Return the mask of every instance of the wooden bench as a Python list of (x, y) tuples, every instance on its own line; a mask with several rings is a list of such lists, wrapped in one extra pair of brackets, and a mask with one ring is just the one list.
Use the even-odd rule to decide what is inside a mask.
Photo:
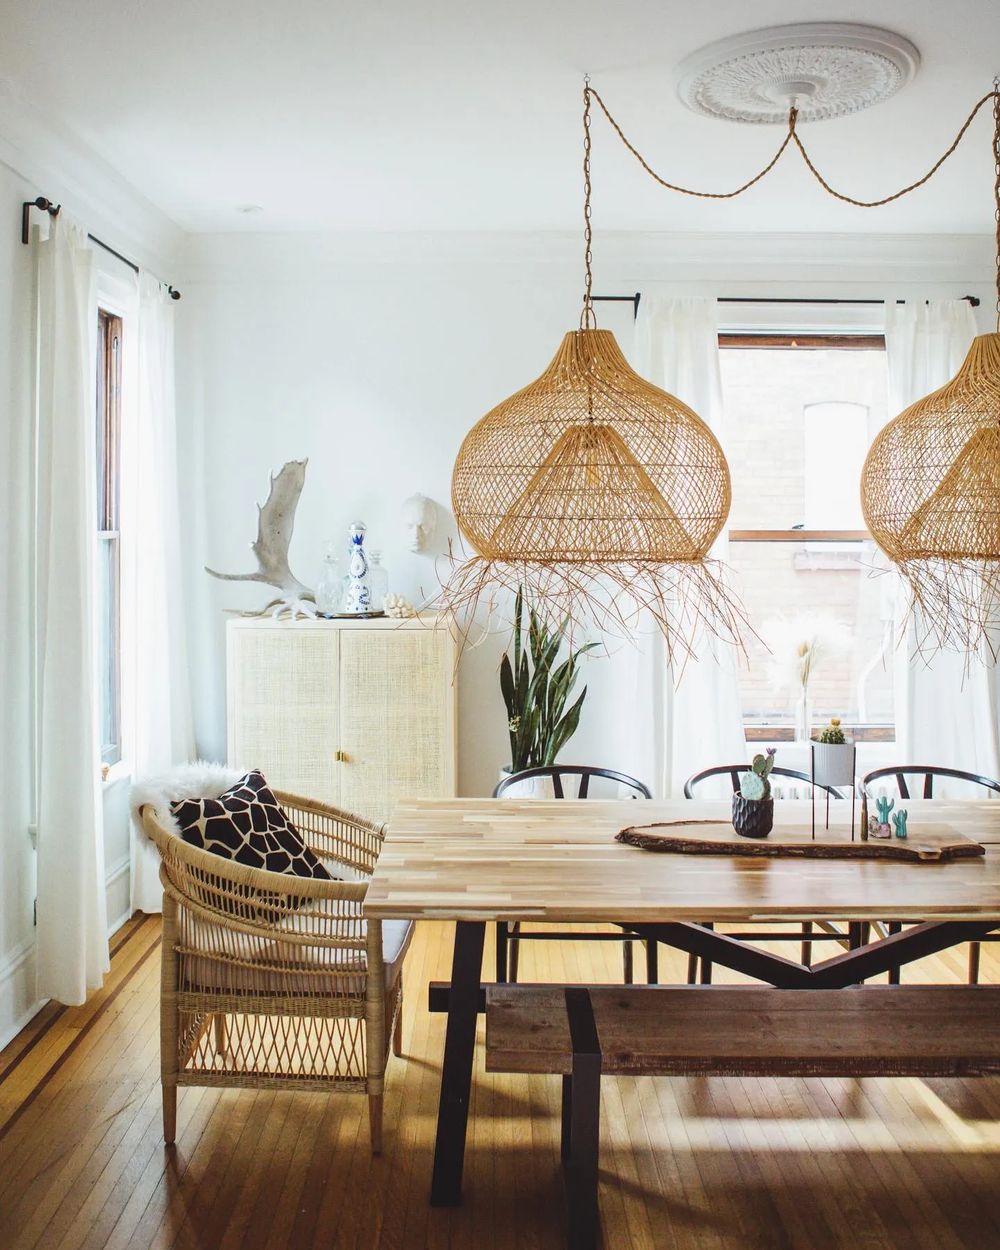
[(566, 1169), (570, 1250), (589, 1250), (596, 1245), (598, 1221), (597, 1196), (601, 1075), (856, 1076), (964, 1076), (1000, 1073), (1000, 986), (871, 986), (830, 990), (761, 988), (757, 986), (648, 987), (636, 986), (573, 987), (497, 985), (486, 988), (486, 1069), (491, 1072), (557, 1074), (563, 1076), (561, 1152)]

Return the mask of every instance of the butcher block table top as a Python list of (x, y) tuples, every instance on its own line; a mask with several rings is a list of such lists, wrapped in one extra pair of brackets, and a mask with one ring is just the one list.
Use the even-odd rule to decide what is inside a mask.
[[(558, 922), (778, 921), (820, 919), (871, 919), (1000, 920), (1000, 801), (908, 800), (910, 837), (917, 842), (921, 822), (950, 828), (985, 845), (985, 856), (943, 863), (654, 854), (614, 841), (625, 826), (683, 819), (729, 820), (730, 803), (697, 801), (446, 799), (401, 801), (393, 813), (364, 907), (370, 918), (424, 918), (481, 921), (500, 919)], [(809, 801), (781, 800), (774, 804), (775, 828), (809, 825), (812, 810)], [(849, 804), (833, 803), (830, 830), (850, 839)], [(788, 827), (787, 836), (809, 837)], [(817, 805), (817, 834), (823, 816)]]

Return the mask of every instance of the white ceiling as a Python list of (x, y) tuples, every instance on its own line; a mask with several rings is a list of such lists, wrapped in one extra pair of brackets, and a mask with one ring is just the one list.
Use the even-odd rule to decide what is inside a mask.
[[(782, 136), (778, 128), (736, 126), (690, 114), (677, 100), (671, 80), (674, 64), (704, 43), (747, 29), (803, 19), (862, 21), (894, 28), (918, 45), (923, 62), (911, 86), (873, 111), (804, 128), (803, 137), (834, 186), (873, 199), (921, 175), (950, 142), (969, 109), (1000, 69), (1000, 4), (993, 0), (873, 0), (806, 5), (796, 0), (533, 0), (293, 0), (1, 0), (0, 73), (20, 95), (78, 137), (186, 230), (567, 230), (579, 223), (581, 208), (581, 89), (584, 70), (653, 167), (673, 179), (714, 190), (734, 187), (767, 161)], [(689, 231), (986, 232), (993, 226), (991, 120), (983, 114), (963, 145), (928, 187), (889, 208), (860, 211), (825, 197), (792, 153), (766, 183), (736, 201), (721, 204), (672, 195), (651, 183), (598, 115), (593, 121), (594, 217), (596, 229)], [(260, 215), (240, 215), (237, 205), (262, 205)]]

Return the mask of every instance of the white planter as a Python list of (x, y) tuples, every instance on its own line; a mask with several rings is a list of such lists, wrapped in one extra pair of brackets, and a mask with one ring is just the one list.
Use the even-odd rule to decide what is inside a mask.
[[(555, 798), (553, 783), (551, 777), (532, 777), (514, 784), (503, 792), (502, 798), (531, 799), (551, 799)], [(502, 768), (499, 773), (500, 782), (513, 775), (510, 768)]]
[(815, 783), (827, 786), (854, 786), (856, 774), (856, 743), (852, 740), (842, 744), (824, 743), (816, 741), (811, 741), (812, 761), (812, 776)]

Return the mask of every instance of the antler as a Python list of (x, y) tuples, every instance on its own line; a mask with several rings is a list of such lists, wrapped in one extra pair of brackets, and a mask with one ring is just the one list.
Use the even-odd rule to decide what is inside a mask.
[(307, 460), (287, 462), (277, 475), (271, 474), (268, 498), (263, 505), (258, 505), (258, 525), (257, 540), (250, 545), (258, 565), (257, 572), (238, 574), (221, 573), (205, 566), (205, 572), (221, 580), (258, 582), (276, 587), (287, 600), (313, 600), (314, 594), (291, 573), (288, 562), (288, 553), (293, 531), (295, 511), (303, 486)]

